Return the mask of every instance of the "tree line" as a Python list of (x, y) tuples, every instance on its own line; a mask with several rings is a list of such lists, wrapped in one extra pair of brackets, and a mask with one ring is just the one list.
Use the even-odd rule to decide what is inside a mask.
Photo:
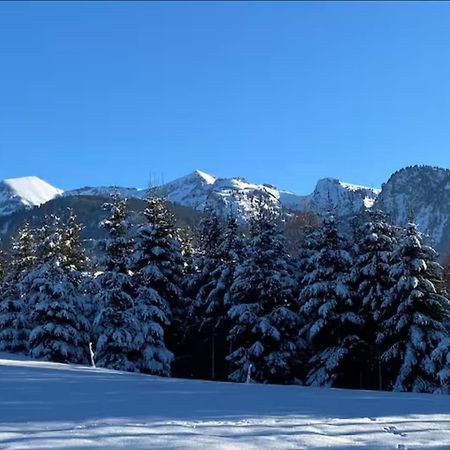
[(295, 252), (288, 248), (279, 215), (262, 202), (255, 202), (255, 213), (247, 227), (241, 227), (232, 214), (223, 221), (208, 206), (193, 237), (177, 230), (173, 215), (163, 198), (149, 197), (140, 223), (130, 223), (126, 201), (116, 196), (105, 206), (110, 215), (100, 224), (109, 237), (101, 241), (96, 257), (89, 257), (80, 238), (82, 227), (71, 212), (65, 222), (52, 214), (38, 229), (24, 224), (0, 259), (0, 351), (28, 354), (34, 358), (58, 362), (87, 364), (91, 362), (90, 342), (96, 366), (157, 375), (264, 383), (294, 384), (422, 392), (448, 392), (450, 387), (450, 303), (443, 269), (434, 250), (425, 243), (422, 235), (412, 222), (403, 228), (394, 226), (381, 210), (366, 210), (350, 221), (340, 222), (331, 211), (318, 221), (308, 221)]

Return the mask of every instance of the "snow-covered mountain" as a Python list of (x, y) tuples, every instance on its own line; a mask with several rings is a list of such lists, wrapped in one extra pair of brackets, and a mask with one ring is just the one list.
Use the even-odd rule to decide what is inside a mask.
[[(365, 206), (370, 207), (378, 194), (378, 190), (353, 185), (329, 178), (319, 181), (313, 193), (309, 195), (300, 195), (279, 189), (269, 184), (256, 184), (239, 177), (231, 178), (218, 178), (197, 169), (192, 173), (158, 187), (152, 188), (154, 192), (165, 197), (172, 203), (202, 211), (207, 203), (216, 210), (219, 215), (224, 216), (231, 212), (245, 222), (252, 216), (255, 197), (280, 210), (284, 209), (295, 211), (310, 211), (320, 214), (330, 207), (334, 208), (339, 215), (345, 216), (355, 213)], [(115, 193), (128, 198), (144, 198), (149, 194), (149, 190), (115, 186), (85, 187), (64, 192), (35, 177), (6, 180), (2, 183), (6, 189), (0, 200), (0, 215), (9, 214), (21, 208), (42, 204), (58, 195), (71, 196), (109, 196)]]
[(436, 167), (424, 166), (414, 166), (405, 168), (393, 174), (383, 186), (382, 191), (376, 202), (377, 206), (390, 214), (392, 220), (399, 225), (405, 225), (411, 216), (422, 231), (429, 235), (437, 249), (444, 254), (450, 250), (450, 170)]
[[(311, 195), (300, 195), (283, 190), (268, 184), (255, 184), (243, 178), (220, 178), (198, 170), (161, 186), (152, 189), (176, 205), (202, 211), (207, 202), (223, 217), (231, 211), (243, 221), (248, 220), (253, 210), (253, 200), (257, 197), (279, 209), (301, 212), (308, 211), (321, 214), (331, 207), (341, 216), (350, 216), (365, 208), (376, 205), (390, 214), (395, 223), (402, 225), (406, 223), (411, 213), (422, 231), (430, 235), (434, 245), (444, 256), (450, 249), (450, 170), (426, 166), (416, 166), (403, 169), (393, 174), (387, 182), (382, 186), (382, 190), (349, 184), (333, 178), (326, 178), (319, 181)], [(148, 189), (140, 189), (125, 187), (86, 187), (64, 192), (37, 177), (25, 177), (4, 180), (0, 182), (0, 218), (42, 204), (59, 196), (67, 197), (88, 196), (105, 197), (115, 193), (125, 197), (143, 199), (149, 194)]]
[(252, 214), (254, 201), (257, 197), (268, 203), (277, 207), (281, 207), (280, 196), (280, 191), (272, 186), (251, 183), (243, 178), (218, 178), (198, 170), (195, 172), (166, 184), (160, 187), (154, 188), (154, 191), (163, 196), (173, 203), (191, 207), (197, 210), (203, 210), (206, 204), (215, 209), (219, 215), (224, 216), (231, 212), (245, 222)]
[(40, 178), (32, 176), (18, 178), (6, 179), (0, 182), (0, 215), (7, 215), (15, 212), (21, 209), (40, 205), (62, 194), (63, 191), (49, 184)]
[(223, 216), (231, 211), (245, 221), (251, 216), (253, 208), (253, 201), (256, 197), (260, 198), (279, 209), (283, 208), (293, 211), (310, 211), (320, 214), (329, 208), (334, 208), (338, 215), (344, 216), (353, 214), (359, 211), (364, 207), (371, 207), (379, 193), (379, 190), (345, 183), (335, 179), (328, 178), (319, 181), (313, 193), (309, 195), (300, 195), (279, 189), (269, 184), (254, 184), (243, 178), (218, 178), (201, 171), (197, 171), (154, 190), (164, 196), (173, 203), (189, 206), (201, 211), (207, 203)]
[(93, 196), (108, 197), (114, 194), (118, 195), (125, 198), (140, 198), (145, 196), (145, 190), (141, 189), (124, 187), (116, 186), (103, 186), (93, 187), (88, 186), (79, 188), (72, 190), (63, 192), (63, 196), (82, 196), (80, 195)]

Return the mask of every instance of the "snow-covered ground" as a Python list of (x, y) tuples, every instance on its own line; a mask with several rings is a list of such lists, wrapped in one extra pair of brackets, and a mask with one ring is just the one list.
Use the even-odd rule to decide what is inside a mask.
[(10, 355), (0, 354), (0, 449), (85, 449), (89, 448), (122, 449), (260, 449), (346, 449), (360, 446), (370, 449), (416, 449), (431, 448), (450, 449), (450, 397), (446, 396), (303, 388), (294, 386), (249, 385), (160, 378), (84, 367), (14, 359)]

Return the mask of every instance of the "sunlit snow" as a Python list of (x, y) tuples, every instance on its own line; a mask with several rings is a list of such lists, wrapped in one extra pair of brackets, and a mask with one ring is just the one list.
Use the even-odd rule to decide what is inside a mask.
[(223, 383), (162, 378), (83, 367), (33, 361), (12, 360), (10, 355), (0, 354), (0, 449), (165, 449), (322, 449), (326, 448), (345, 449), (360, 447), (375, 449), (398, 449), (449, 448), (450, 436), (450, 402), (448, 396), (309, 388), (286, 386)]
[(23, 204), (29, 206), (36, 206), (44, 203), (63, 193), (61, 189), (56, 188), (38, 177), (32, 176), (27, 177), (4, 179), (3, 183), (10, 188), (12, 194), (18, 197)]

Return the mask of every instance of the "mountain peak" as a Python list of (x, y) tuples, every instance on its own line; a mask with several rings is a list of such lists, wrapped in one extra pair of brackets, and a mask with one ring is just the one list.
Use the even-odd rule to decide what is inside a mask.
[(45, 181), (35, 176), (27, 176), (25, 177), (11, 178), (0, 181), (0, 214), (9, 214), (23, 207), (27, 207), (38, 206), (62, 194), (63, 191), (51, 185)]
[(63, 190), (57, 188), (36, 176), (27, 176), (23, 177), (13, 178), (3, 180), (3, 184), (8, 187), (13, 196), (20, 198), (21, 203), (27, 206), (37, 206), (44, 203), (57, 196), (62, 194)]
[(197, 169), (190, 175), (194, 175), (197, 176), (201, 178), (208, 184), (214, 184), (217, 178), (203, 171)]

